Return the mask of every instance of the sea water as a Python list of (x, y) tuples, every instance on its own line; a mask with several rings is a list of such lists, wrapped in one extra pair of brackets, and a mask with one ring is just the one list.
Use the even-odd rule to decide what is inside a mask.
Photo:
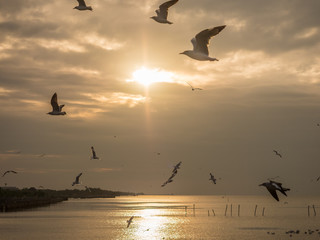
[[(141, 195), (143, 196), (132, 196), (103, 199), (73, 199), (46, 207), (42, 207), (18, 212), (0, 213), (0, 240), (114, 240), (154, 240), (171, 239), (177, 240), (181, 239), (204, 240), (236, 240), (297, 239), (320, 239), (320, 197), (287, 197), (278, 202), (268, 195), (263, 196), (159, 196)], [(128, 228), (127, 221), (131, 216), (135, 216)], [(294, 230), (296, 233), (287, 233)]]

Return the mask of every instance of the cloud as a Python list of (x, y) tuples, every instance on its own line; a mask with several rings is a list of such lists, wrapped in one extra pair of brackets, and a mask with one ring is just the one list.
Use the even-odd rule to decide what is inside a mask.
[[(4, 168), (19, 168), (32, 176), (26, 180), (22, 176), (11, 180), (16, 186), (38, 183), (38, 177), (31, 174), (49, 173), (40, 179), (44, 186), (69, 187), (78, 171), (92, 171), (90, 178), (91, 185), (99, 184), (103, 187), (116, 186), (127, 186), (127, 179), (123, 179), (124, 174), (131, 179), (132, 188), (144, 192), (145, 181), (158, 187), (162, 172), (167, 172), (167, 164), (183, 158), (184, 169), (180, 172), (181, 182), (176, 182), (169, 191), (184, 193), (210, 193), (209, 189), (197, 187), (202, 185), (201, 176), (206, 175), (205, 169), (217, 168), (223, 171), (231, 165), (240, 172), (233, 171), (225, 187), (232, 189), (232, 178), (241, 179), (241, 183), (253, 183), (260, 176), (267, 176), (273, 169), (261, 169), (261, 165), (269, 161), (267, 152), (274, 144), (285, 147), (292, 154), (290, 159), (295, 167), (300, 164), (298, 157), (302, 153), (311, 152), (305, 163), (319, 169), (318, 163), (313, 160), (318, 158), (317, 134), (313, 127), (320, 117), (318, 113), (319, 104), (320, 50), (319, 40), (320, 4), (319, 0), (311, 0), (306, 3), (299, 0), (270, 1), (266, 4), (256, 0), (226, 1), (207, 0), (197, 1), (188, 0), (180, 1), (170, 10), (169, 19), (175, 23), (169, 26), (158, 24), (149, 18), (160, 5), (160, 1), (128, 1), (108, 0), (87, 2), (94, 8), (94, 12), (81, 12), (73, 9), (77, 1), (0, 0), (0, 75), (1, 131), (2, 135), (0, 159)], [(220, 62), (197, 62), (178, 53), (192, 48), (191, 39), (201, 30), (223, 24), (228, 25), (220, 34), (211, 39), (209, 47), (210, 55), (218, 58)], [(163, 76), (148, 87), (148, 95), (142, 85), (127, 81), (140, 66), (171, 74), (170, 81), (163, 81)], [(54, 118), (45, 114), (51, 109), (50, 98), (57, 91), (60, 104), (65, 104), (66, 116)], [(108, 161), (101, 161), (94, 168), (88, 160), (88, 149), (94, 144), (99, 148), (102, 156), (108, 154)], [(192, 187), (183, 189), (183, 180), (194, 173), (194, 159), (201, 163)], [(161, 149), (161, 158), (167, 162), (153, 162), (153, 149)], [(205, 89), (200, 92), (192, 92), (186, 82)], [(4, 153), (8, 149), (22, 149), (22, 155)], [(292, 182), (297, 181), (293, 167), (287, 175)], [(109, 173), (102, 177), (105, 182), (93, 174), (100, 171)], [(253, 166), (249, 173), (242, 165)], [(48, 153), (48, 157), (37, 157), (42, 153)], [(146, 78), (155, 81), (156, 76), (150, 76)], [(248, 155), (248, 148), (255, 153)], [(250, 174), (256, 169), (257, 175)], [(213, 167), (211, 159), (216, 159)], [(257, 193), (253, 188), (249, 193)], [(258, 161), (255, 156), (262, 156)]]

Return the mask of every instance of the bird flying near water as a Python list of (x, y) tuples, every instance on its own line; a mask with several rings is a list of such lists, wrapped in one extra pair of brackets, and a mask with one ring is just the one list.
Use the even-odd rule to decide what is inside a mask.
[(210, 173), (210, 179), (208, 180), (211, 180), (215, 185), (216, 183), (217, 178), (216, 180), (213, 175)]
[(86, 4), (84, 0), (77, 0), (79, 4), (78, 6), (74, 7), (74, 9), (77, 9), (81, 11), (84, 10), (88, 10), (93, 11), (92, 7), (90, 6), (86, 6)]
[(132, 222), (132, 221), (134, 217), (133, 215), (132, 218), (131, 216), (129, 220), (127, 220), (127, 229), (129, 227)]
[(204, 90), (201, 88), (194, 88), (190, 83), (186, 82), (191, 88), (192, 91), (199, 90)]
[(159, 7), (160, 8), (155, 11), (157, 15), (152, 17), (151, 18), (160, 23), (164, 23), (171, 24), (173, 23), (167, 20), (168, 15), (168, 11), (169, 7), (170, 7), (177, 3), (180, 0), (172, 0), (164, 3), (159, 6)]
[(278, 151), (274, 150), (273, 151), (274, 153), (281, 158), (282, 158), (282, 156)]
[(66, 115), (66, 112), (62, 112), (62, 108), (66, 105), (59, 105), (58, 102), (57, 97), (57, 93), (54, 93), (51, 99), (51, 101), (52, 111), (47, 113), (47, 114), (54, 115)]
[(278, 201), (279, 201), (279, 198), (276, 192), (276, 191), (280, 191), (283, 195), (287, 196), (285, 192), (291, 190), (288, 188), (284, 188), (282, 187), (282, 183), (277, 182), (269, 180), (271, 181), (267, 182), (266, 182), (259, 185), (260, 186), (265, 186), (271, 195)]
[(209, 57), (209, 52), (208, 47), (211, 36), (212, 37), (220, 33), (226, 26), (227, 25), (222, 25), (224, 26), (218, 26), (210, 29), (206, 29), (197, 34), (191, 41), (193, 45), (193, 50), (187, 50), (179, 54), (183, 54), (188, 56), (191, 58), (201, 61), (220, 61), (216, 58), (213, 58)]
[(73, 181), (72, 186), (79, 184), (81, 184), (81, 182), (79, 180), (82, 174), (81, 172), (76, 178), (74, 182)]
[(180, 166), (182, 162), (180, 161), (179, 163), (175, 165), (171, 175), (166, 182), (165, 182), (160, 186), (163, 187), (169, 183), (173, 182), (173, 178), (175, 177), (178, 172), (178, 169), (180, 169)]

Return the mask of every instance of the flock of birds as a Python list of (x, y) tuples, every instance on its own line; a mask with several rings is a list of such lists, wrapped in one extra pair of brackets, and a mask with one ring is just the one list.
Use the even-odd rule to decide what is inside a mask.
[[(180, 53), (198, 61), (219, 61), (217, 58), (209, 56), (209, 52), (208, 48), (210, 39), (215, 36), (219, 34), (227, 25), (221, 25), (223, 26), (218, 26), (201, 31), (192, 38), (191, 42), (193, 46), (193, 50), (187, 50)], [(172, 24), (172, 22), (168, 20), (168, 12), (169, 8), (176, 4), (180, 0), (170, 0), (160, 5), (156, 11), (156, 16), (153, 16), (150, 18), (159, 23), (164, 24)], [(282, 183), (271, 180), (268, 182), (264, 182), (258, 186), (263, 186), (267, 189), (274, 199), (279, 200), (277, 193), (277, 191), (286, 196), (288, 195), (285, 193), (291, 189), (282, 187)], [(66, 115), (66, 112), (62, 110), (65, 105), (64, 104), (60, 105), (58, 103), (58, 98), (57, 93), (54, 93), (51, 100), (52, 111), (46, 114), (53, 115)], [(181, 161), (175, 165), (170, 177), (160, 186), (163, 187), (172, 182), (174, 178), (177, 174), (179, 169), (182, 162)], [(77, 0), (79, 5), (73, 8), (82, 11), (88, 10), (93, 12), (93, 8), (91, 6), (87, 6), (84, 0)], [(79, 173), (76, 177), (72, 185), (73, 186), (81, 184), (80, 179), (83, 173)], [(91, 160), (100, 160), (95, 151), (93, 145), (91, 148), (92, 153)], [(209, 180), (216, 184), (217, 180), (211, 172)], [(198, 90), (202, 90), (202, 88), (194, 88), (191, 84), (187, 82), (187, 83), (191, 88), (192, 91)], [(2, 177), (9, 173), (18, 174), (14, 171), (10, 170), (3, 173)], [(127, 227), (129, 227), (134, 217), (133, 215), (127, 222)], [(281, 158), (283, 157), (278, 151), (274, 150), (272, 151)], [(320, 177), (316, 180), (319, 181)], [(158, 152), (157, 155), (161, 155)]]
[[(181, 53), (187, 56), (196, 60), (203, 61), (218, 61), (218, 59), (216, 58), (209, 57), (209, 52), (208, 47), (210, 39), (214, 36), (220, 33), (226, 26), (224, 25), (222, 26), (218, 26), (210, 29), (206, 29), (198, 33), (191, 41), (193, 46), (193, 50), (187, 50)], [(153, 16), (150, 18), (159, 23), (166, 24), (173, 24), (168, 19), (168, 9), (180, 0), (170, 0), (160, 5), (156, 12), (157, 16)], [(63, 104), (59, 106), (58, 101), (57, 93), (54, 93), (51, 100), (52, 111), (46, 114), (53, 115), (66, 115), (66, 112), (62, 110), (65, 105)], [(171, 183), (178, 172), (179, 167), (180, 169), (181, 162), (179, 162), (174, 168), (170, 177), (160, 186), (163, 187), (170, 183)], [(88, 10), (93, 12), (93, 8), (91, 6), (87, 6), (84, 0), (77, 0), (79, 5), (73, 8), (82, 11)], [(72, 186), (76, 185), (81, 184), (80, 179), (82, 172), (76, 176), (75, 180), (72, 184)], [(91, 160), (99, 160), (93, 147), (91, 147), (92, 153)], [(192, 91), (199, 90), (204, 90), (201, 88), (193, 87), (190, 83), (185, 82), (190, 86)], [(216, 185), (216, 180), (210, 172), (210, 178)], [(128, 223), (128, 227), (132, 220), (132, 218)], [(159, 155), (161, 153), (156, 153)]]

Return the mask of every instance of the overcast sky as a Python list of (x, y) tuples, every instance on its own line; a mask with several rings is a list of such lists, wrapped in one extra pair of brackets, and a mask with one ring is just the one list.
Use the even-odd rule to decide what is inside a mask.
[[(288, 194), (320, 194), (320, 181), (315, 181), (320, 175), (320, 108), (320, 0), (238, 0), (181, 0), (170, 9), (168, 18), (173, 25), (160, 24), (149, 18), (163, 1), (151, 0), (87, 0), (93, 11), (79, 11), (73, 8), (78, 2), (70, 0), (42, 1), (38, 0), (0, 0), (0, 129), (1, 133), (0, 152), (0, 174), (7, 170), (16, 170), (18, 175), (9, 174), (0, 179), (0, 185), (23, 187), (41, 186), (54, 189), (70, 189), (76, 175), (83, 171), (81, 179), (84, 185), (112, 190), (167, 194), (268, 194), (259, 184), (274, 176), (292, 191)], [(201, 30), (227, 24), (225, 29), (212, 39), (209, 48), (210, 56), (220, 59), (216, 62), (200, 62), (178, 53), (192, 49), (191, 39)], [(45, 113), (51, 111), (50, 98), (57, 91), (59, 104), (65, 104), (66, 116), (51, 116)], [(173, 168), (181, 160), (182, 164), (172, 183), (162, 188), (161, 184), (170, 177)], [(90, 160), (90, 146), (94, 146), (100, 161)], [(208, 181), (210, 172), (218, 179), (216, 185)], [(204, 90), (193, 92), (186, 82)], [(277, 157), (272, 150), (278, 150), (284, 158)]]

